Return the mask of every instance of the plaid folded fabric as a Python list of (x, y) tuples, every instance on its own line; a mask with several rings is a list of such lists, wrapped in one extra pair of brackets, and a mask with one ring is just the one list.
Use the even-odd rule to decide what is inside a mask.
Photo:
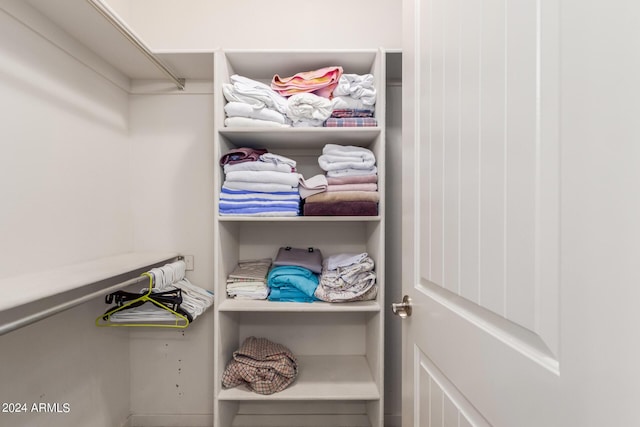
[(374, 111), (365, 109), (334, 109), (330, 117), (339, 118), (363, 117), (374, 117)]
[(225, 388), (234, 387), (243, 383), (257, 393), (267, 395), (283, 390), (293, 382), (297, 375), (297, 360), (288, 348), (280, 344), (272, 342), (264, 338), (248, 337), (237, 351), (233, 352), (233, 358), (228, 364), (222, 376), (222, 383)]
[(352, 118), (330, 118), (325, 121), (324, 124), (325, 127), (373, 127), (377, 126), (377, 120), (374, 118), (367, 118), (356, 117)]

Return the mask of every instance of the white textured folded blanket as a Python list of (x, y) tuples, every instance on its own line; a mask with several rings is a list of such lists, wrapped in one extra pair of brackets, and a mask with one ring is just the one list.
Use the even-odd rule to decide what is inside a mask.
[(265, 107), (259, 107), (243, 102), (232, 101), (227, 103), (224, 107), (225, 112), (228, 117), (243, 117), (269, 121), (271, 121), (282, 124), (286, 124), (286, 116), (276, 110)]
[(377, 167), (373, 166), (372, 168), (368, 169), (342, 169), (332, 170), (327, 172), (327, 178), (332, 177), (330, 178), (339, 177), (359, 176), (370, 175), (377, 175)]
[(268, 162), (278, 164), (285, 164), (290, 166), (290, 167), (295, 169), (298, 163), (294, 160), (284, 156), (272, 153), (265, 153), (260, 156), (260, 160), (264, 162)]
[(278, 111), (284, 114), (286, 111), (287, 99), (273, 90), (266, 84), (238, 75), (230, 76), (231, 84), (223, 84), (223, 93), (228, 102), (234, 101), (243, 102), (258, 107), (267, 107)]
[(374, 77), (370, 74), (359, 75), (355, 74), (343, 74), (340, 78), (337, 86), (333, 92), (334, 97), (349, 97), (360, 101), (366, 105), (375, 105), (376, 101), (376, 90), (374, 86)]
[(349, 169), (355, 169), (370, 170), (375, 164), (375, 157), (372, 151), (366, 148), (357, 146), (344, 146), (336, 144), (326, 144), (322, 149), (323, 154), (319, 157), (318, 162), (321, 168), (326, 171)]
[(287, 128), (292, 126), (286, 124), (281, 124), (276, 122), (265, 120), (256, 119), (244, 117), (227, 117), (224, 123), (226, 127), (268, 127)]
[(225, 182), (232, 182), (236, 181), (245, 182), (267, 183), (284, 184), (293, 187), (297, 187), (299, 182), (299, 174), (290, 172), (288, 173), (269, 171), (234, 171), (226, 174)]
[(294, 125), (298, 122), (308, 122), (315, 123), (319, 122), (320, 124), (330, 117), (333, 110), (332, 104), (329, 99), (309, 93), (302, 93), (293, 95), (288, 99), (286, 113), (288, 118), (292, 120)]
[(232, 182), (225, 181), (222, 188), (230, 190), (243, 190), (247, 191), (268, 193), (281, 192), (291, 192), (297, 189), (290, 185), (284, 184), (280, 184), (265, 182), (253, 182), (231, 181)]
[(224, 172), (227, 173), (237, 171), (273, 171), (277, 172), (288, 173), (292, 172), (292, 168), (290, 165), (259, 161), (249, 161), (245, 162), (232, 164), (224, 164)]

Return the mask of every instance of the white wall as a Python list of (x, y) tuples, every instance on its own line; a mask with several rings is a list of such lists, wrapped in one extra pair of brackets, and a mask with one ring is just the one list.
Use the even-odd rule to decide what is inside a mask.
[[(131, 192), (135, 234), (135, 248), (139, 251), (173, 251), (194, 256), (194, 270), (187, 273), (189, 280), (201, 287), (213, 290), (213, 250), (214, 246), (213, 223), (213, 173), (215, 163), (213, 145), (213, 94), (154, 95), (131, 95), (130, 100), (130, 117), (132, 152), (132, 171)], [(213, 310), (209, 310), (185, 330), (131, 330), (131, 410), (134, 415), (134, 425), (210, 425), (213, 397)]]
[(638, 424), (638, 401), (640, 394), (640, 346), (638, 342), (640, 284), (640, 194), (637, 187), (640, 180), (640, 129), (637, 124), (640, 111), (640, 30), (637, 23), (640, 18), (640, 3), (630, 0), (618, 0), (606, 3), (565, 0), (558, 11), (562, 19), (561, 116), (562, 212), (561, 326), (562, 330), (561, 369), (565, 379), (564, 390), (577, 392), (567, 395), (566, 418), (561, 425), (600, 426), (605, 425), (628, 426)]
[(129, 15), (129, 23), (153, 49), (208, 49), (213, 48), (282, 49), (395, 48), (401, 48), (401, 2), (385, 0), (327, 0), (323, 2), (314, 2), (307, 0), (283, 0), (274, 3), (262, 0), (194, 0), (187, 2), (172, 0), (129, 0), (128, 12), (124, 0), (118, 0), (111, 6), (124, 16)]
[[(0, 278), (28, 272), (34, 272), (126, 251), (133, 247), (133, 240), (129, 190), (129, 171), (127, 135), (127, 95), (3, 11), (0, 11), (0, 181), (0, 242)], [(14, 427), (87, 425), (113, 427), (127, 415), (129, 407), (127, 332), (98, 330), (93, 324), (95, 317), (104, 310), (104, 304), (98, 301), (88, 303), (39, 323), (0, 337), (0, 402), (22, 402), (28, 405), (29, 413), (17, 414), (0, 413), (0, 424)], [(31, 412), (31, 404), (39, 403), (68, 404), (71, 412), (64, 414), (40, 414)], [(39, 28), (45, 35), (50, 28)]]

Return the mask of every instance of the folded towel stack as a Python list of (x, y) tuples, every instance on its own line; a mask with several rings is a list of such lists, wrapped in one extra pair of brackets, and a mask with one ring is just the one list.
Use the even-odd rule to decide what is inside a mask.
[(343, 74), (340, 78), (339, 82), (333, 92), (333, 111), (330, 118), (324, 122), (324, 126), (329, 127), (364, 127), (377, 126), (377, 121), (374, 117), (374, 113), (376, 101), (376, 92), (373, 75), (369, 74), (362, 75), (352, 74)]
[(329, 302), (340, 302), (374, 300), (377, 295), (376, 275), (374, 269), (374, 263), (367, 253), (351, 254), (344, 254), (332, 255), (324, 260), (322, 272), (320, 276), (320, 282), (314, 294), (318, 299)]
[(266, 84), (238, 75), (232, 75), (230, 79), (231, 83), (223, 84), (223, 95), (228, 102), (224, 107), (226, 115), (225, 126), (230, 127), (290, 127), (290, 122), (286, 115), (287, 101), (283, 96), (274, 91)]
[(374, 113), (377, 95), (372, 74), (344, 74), (341, 66), (331, 66), (316, 70), (300, 72), (290, 77), (280, 77), (277, 73), (273, 77), (270, 85), (240, 75), (232, 75), (229, 83), (223, 84), (223, 93), (227, 103), (224, 108), (226, 114), (225, 127), (315, 127), (319, 126), (334, 127), (364, 127), (377, 126), (377, 121), (374, 117)]
[(297, 359), (289, 349), (281, 344), (275, 343), (264, 338), (258, 338), (251, 336), (244, 341), (238, 350), (234, 351), (232, 360), (228, 363), (222, 376), (222, 387), (229, 388), (244, 384), (257, 394), (269, 395), (281, 391), (288, 387), (296, 379), (298, 372)]
[(318, 161), (321, 168), (326, 171), (327, 185), (326, 191), (306, 197), (302, 213), (307, 216), (325, 215), (330, 216), (374, 216), (378, 214), (379, 194), (377, 190), (377, 175), (376, 160), (372, 151), (364, 147), (350, 146), (342, 146), (334, 144), (326, 144)]
[(270, 258), (265, 259), (249, 260), (243, 260), (239, 261), (236, 267), (227, 278), (227, 293), (229, 297), (241, 299), (266, 299), (270, 290), (267, 285), (267, 275), (272, 262)]
[(299, 175), (295, 170), (296, 162), (291, 159), (259, 149), (243, 148), (234, 149), (221, 157), (220, 162), (224, 168), (225, 178), (220, 195), (219, 211), (220, 215), (265, 216), (299, 216), (300, 197), (298, 189)]
[(272, 268), (268, 275), (267, 281), (270, 291), (268, 298), (270, 301), (295, 302), (312, 302), (318, 300), (314, 297), (314, 293), (319, 283), (318, 275), (306, 268), (298, 266), (278, 266)]
[(268, 274), (267, 282), (270, 289), (269, 300), (274, 301), (301, 302), (312, 302), (316, 300), (314, 294), (319, 282), (318, 275), (322, 270), (322, 254), (320, 250), (316, 248), (298, 248), (284, 247), (279, 249), (278, 253), (273, 262), (274, 266)]

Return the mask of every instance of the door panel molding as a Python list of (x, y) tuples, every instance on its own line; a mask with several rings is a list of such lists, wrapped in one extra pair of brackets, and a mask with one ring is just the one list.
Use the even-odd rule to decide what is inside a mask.
[[(491, 425), (437, 367), (416, 345), (414, 351), (414, 373), (417, 401), (421, 403), (422, 410), (428, 407), (427, 411), (416, 411), (415, 417), (417, 426), (430, 425), (486, 427), (491, 427)], [(425, 416), (429, 418), (428, 423), (423, 420)]]
[[(529, 331), (544, 343), (528, 355), (552, 353), (552, 358), (532, 356), (553, 371), (557, 371), (559, 320), (559, 240), (560, 208), (558, 191), (560, 171), (558, 133), (558, 67), (557, 8), (548, 1), (525, 2), (460, 0), (453, 6), (449, 0), (431, 0), (415, 8), (428, 25), (418, 28), (414, 44), (421, 54), (414, 64), (417, 102), (415, 134), (420, 135), (413, 161), (416, 194), (423, 195), (414, 204), (418, 237), (416, 244), (418, 276), (475, 304), (465, 311), (482, 313), (471, 318), (488, 318), (476, 305), (496, 314), (508, 327), (496, 327), (502, 340), (508, 343), (512, 322)], [(515, 342), (531, 342), (515, 337)]]
[(423, 278), (421, 282), (415, 286), (415, 291), (420, 293), (429, 298), (453, 314), (463, 319), (544, 368), (555, 375), (560, 376), (559, 361), (546, 344), (543, 338), (534, 332), (506, 319), (483, 307), (478, 305)]

